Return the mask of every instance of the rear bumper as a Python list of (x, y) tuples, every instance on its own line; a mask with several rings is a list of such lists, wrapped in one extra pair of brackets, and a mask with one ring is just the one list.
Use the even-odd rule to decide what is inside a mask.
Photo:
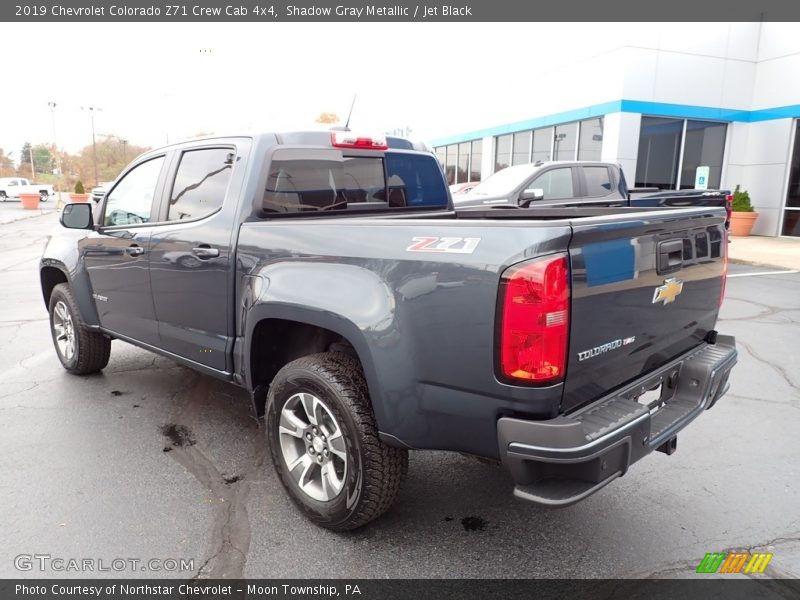
[[(500, 418), (497, 425), (501, 459), (510, 471), (516, 484), (515, 496), (546, 506), (566, 506), (582, 500), (625, 473), (629, 466), (657, 448), (671, 454), (674, 449), (676, 435), (702, 412), (714, 405), (727, 390), (729, 374), (738, 359), (733, 336), (718, 335), (715, 345), (704, 344), (629, 385), (571, 414), (544, 421), (529, 421), (513, 418)], [(657, 409), (637, 402), (642, 393), (662, 386)]]

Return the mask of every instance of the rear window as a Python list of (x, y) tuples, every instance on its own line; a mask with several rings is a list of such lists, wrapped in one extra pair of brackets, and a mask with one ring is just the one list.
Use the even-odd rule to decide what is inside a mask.
[(283, 149), (275, 152), (271, 162), (262, 205), (265, 214), (392, 208), (427, 208), (446, 207), (447, 195), (442, 174), (436, 159), (431, 155), (391, 152), (376, 156), (345, 156), (341, 151), (333, 149)]

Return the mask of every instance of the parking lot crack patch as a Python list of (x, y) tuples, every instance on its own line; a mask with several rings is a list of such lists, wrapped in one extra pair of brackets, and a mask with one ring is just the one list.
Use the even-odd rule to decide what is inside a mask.
[[(161, 430), (172, 442), (169, 455), (182, 466), (208, 491), (213, 508), (213, 517), (208, 555), (195, 575), (193, 579), (242, 578), (250, 546), (251, 535), (247, 504), (250, 489), (248, 477), (261, 461), (260, 453), (256, 452), (251, 464), (241, 476), (226, 478), (204, 451), (201, 444), (197, 442), (189, 426), (197, 410), (196, 401), (209, 394), (208, 378), (196, 378), (194, 384), (175, 393), (172, 397), (178, 416), (173, 423), (168, 424)], [(188, 438), (192, 443), (182, 443)]]
[(776, 371), (793, 390), (799, 394), (800, 394), (800, 384), (795, 383), (791, 378), (787, 370), (783, 367), (767, 360), (761, 356), (747, 343), (738, 338), (737, 344), (745, 349), (753, 358)]

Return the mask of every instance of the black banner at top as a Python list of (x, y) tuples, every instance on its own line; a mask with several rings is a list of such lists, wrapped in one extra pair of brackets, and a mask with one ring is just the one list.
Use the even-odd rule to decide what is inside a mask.
[[(401, 0), (390, 3), (347, 0), (334, 1), (326, 0), (4, 0), (0, 5), (0, 20), (15, 22), (278, 22), (506, 22), (534, 21), (617, 22), (676, 21), (699, 22), (736, 21), (745, 22), (768, 21), (800, 21), (800, 3), (789, 0), (757, 0), (750, 2), (734, 2), (722, 0), (671, 0), (667, 1), (609, 0), (602, 2), (595, 0), (457, 0), (447, 3), (428, 0)], [(602, 29), (598, 27), (598, 35), (603, 35)]]

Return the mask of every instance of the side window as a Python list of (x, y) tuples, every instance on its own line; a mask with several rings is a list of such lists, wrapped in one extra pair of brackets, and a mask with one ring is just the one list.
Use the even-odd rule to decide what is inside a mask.
[(16, 186), (18, 185), (18, 181), (16, 180), (11, 180), (8, 185), (11, 186)]
[(168, 221), (175, 221), (199, 218), (212, 214), (222, 207), (232, 170), (235, 154), (231, 148), (214, 148), (187, 151), (183, 153), (179, 164), (170, 198), (167, 217)]
[(591, 197), (600, 196), (605, 196), (611, 192), (612, 186), (608, 167), (596, 166), (588, 166), (583, 168), (586, 184), (586, 195)]
[(128, 225), (146, 223), (150, 221), (154, 196), (159, 175), (164, 161), (164, 157), (159, 157), (140, 164), (128, 173), (124, 177), (106, 198), (103, 226)]
[(543, 190), (544, 194), (544, 200), (568, 199), (574, 197), (572, 175), (572, 169), (568, 167), (549, 170), (533, 180), (531, 184), (526, 187), (531, 188), (539, 188)]

